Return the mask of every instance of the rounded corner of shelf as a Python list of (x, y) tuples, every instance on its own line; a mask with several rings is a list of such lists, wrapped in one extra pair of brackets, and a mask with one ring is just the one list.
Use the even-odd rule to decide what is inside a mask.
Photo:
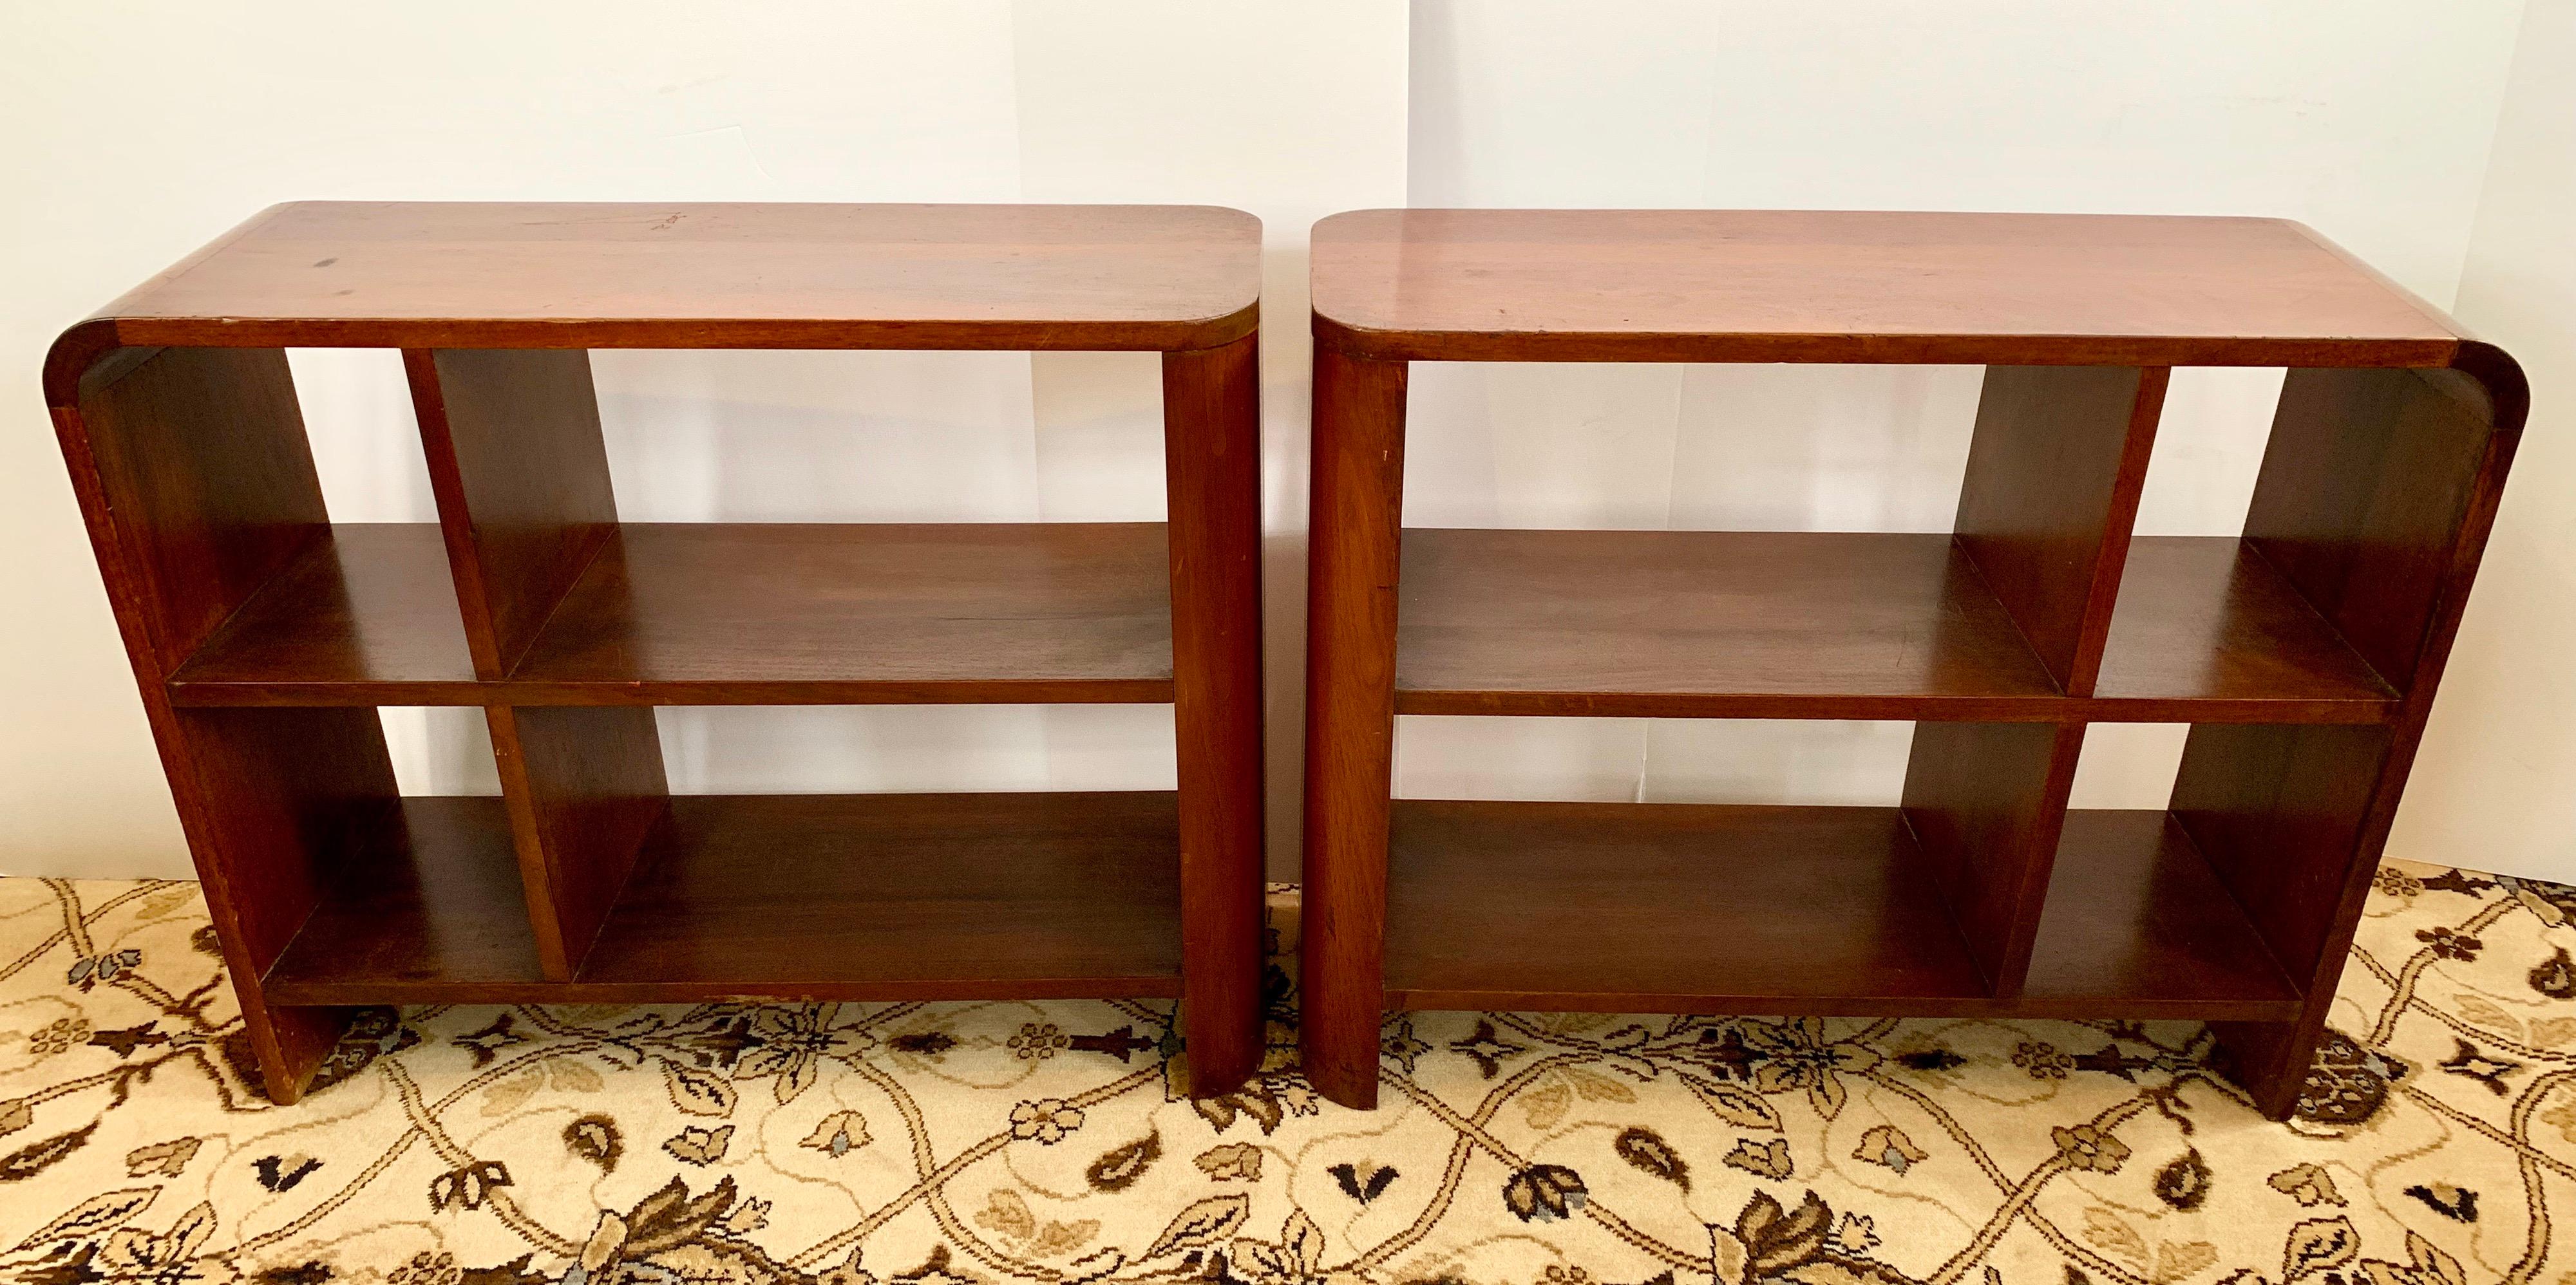
[(2520, 362), (2501, 346), (2474, 338), (2462, 338), (2449, 366), (2480, 385), (2489, 400), (2490, 426), (2501, 431), (2519, 430), (2527, 419), (2530, 395), (2528, 378)]
[(1311, 333), (1318, 350), (1329, 350), (1340, 356), (1361, 360), (1385, 361), (1406, 359), (1402, 332), (1384, 330), (1342, 320), (1333, 316), (1318, 302), (1311, 309)]
[(1226, 347), (1258, 334), (1261, 317), (1261, 299), (1257, 286), (1250, 298), (1228, 311), (1185, 322), (1186, 332), (1182, 340), (1167, 351), (1176, 353), (1203, 353)]
[(1402, 209), (1391, 207), (1368, 207), (1334, 212), (1314, 221), (1309, 228), (1310, 241), (1321, 242), (1329, 232), (1340, 232), (1346, 228), (1380, 222), (1403, 213)]
[(63, 330), (49, 348), (43, 365), (42, 384), (49, 406), (59, 409), (77, 408), (86, 376), (109, 354), (121, 346), (116, 318), (100, 315), (84, 319)]

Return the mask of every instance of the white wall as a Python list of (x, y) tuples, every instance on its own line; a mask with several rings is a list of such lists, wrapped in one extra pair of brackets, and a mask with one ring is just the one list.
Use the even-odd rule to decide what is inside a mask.
[[(187, 863), (35, 385), (37, 359), (56, 330), (266, 203), (289, 198), (1202, 201), (1249, 208), (1267, 225), (1265, 375), (1273, 869), (1294, 853), (1302, 640), (1307, 224), (1331, 210), (1386, 204), (1764, 206), (2229, 212), (2301, 217), (2526, 355), (2542, 404), (2397, 841), (2405, 854), (2576, 877), (2566, 781), (2575, 765), (2571, 521), (2558, 514), (2572, 460), (2549, 444), (2551, 388), (2576, 377), (2565, 321), (2570, 0), (2535, 0), (2516, 55), (2522, 0), (2179, 0), (2156, 4), (1839, 0), (1812, 6), (1544, 0), (1312, 0), (1304, 4), (955, 0), (939, 5), (817, 3), (178, 7), (126, 1), (0, 11), (0, 167), (17, 185), (0, 215), (0, 489), (1, 590), (19, 611), (0, 646), (0, 873), (181, 874)], [(621, 504), (630, 518), (1120, 518), (1160, 512), (1153, 359), (1126, 354), (610, 354), (595, 359)], [(1978, 380), (1973, 369), (1424, 367), (1416, 374), (1409, 519), (1475, 525), (1943, 529), (1952, 505)], [(1168, 779), (1167, 714), (1147, 708), (672, 711), (665, 740), (681, 788), (1088, 787)], [(1904, 725), (1417, 720), (1404, 723), (1398, 775), (1405, 792), (1629, 798), (1886, 798), (1903, 770)], [(336, 515), (420, 521), (431, 514), (397, 370), (383, 352), (294, 355)], [(2227, 532), (2240, 518), (2276, 376), (2261, 371), (2178, 374), (2141, 525), (2155, 532)], [(490, 788), (474, 715), (394, 711), (399, 768), (417, 788)], [(2178, 741), (2171, 729), (2096, 729), (2079, 790), (2088, 804), (2159, 802)]]
[(2462, 321), (2517, 354), (2531, 380), (2534, 408), (2391, 845), (2396, 854), (2576, 882), (2576, 503), (2576, 240), (2576, 0), (2533, 0), (2527, 12), (2456, 308)]

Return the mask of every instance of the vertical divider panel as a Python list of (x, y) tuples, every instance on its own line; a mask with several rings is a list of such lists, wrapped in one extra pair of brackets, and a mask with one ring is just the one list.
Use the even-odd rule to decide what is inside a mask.
[(648, 835), (667, 810), (668, 791), (655, 719), (650, 707), (492, 707), (486, 711), (542, 968), (549, 980), (574, 980), (623, 888)]
[(1956, 538), (2054, 679), (2070, 696), (2092, 694), (2169, 374), (2166, 368), (2088, 367), (1990, 367), (1985, 377), (1955, 524)]
[(470, 648), (479, 678), (506, 678), (557, 604), (616, 531), (617, 517), (586, 350), (407, 350), (404, 356)]
[[(1955, 527), (1955, 540), (2012, 618), (2052, 678), (2070, 695), (2089, 695), (2096, 680), (2168, 379), (2162, 367), (1996, 366), (1986, 372)], [(2083, 739), (2082, 725), (1917, 723), (1902, 800), (1905, 817), (1974, 959), (1994, 995), (2018, 995), (2024, 984)]]
[(1192, 1092), (1202, 1096), (1231, 1090), (1257, 1071), (1263, 1054), (1261, 918), (1264, 804), (1261, 631), (1259, 372), (1256, 335), (1217, 348), (1164, 353), (1163, 369), (1182, 899), (1183, 979)]
[[(405, 357), (463, 620), (479, 678), (505, 680), (581, 573), (617, 540), (617, 515), (586, 350), (406, 350)], [(515, 708), (496, 700), (487, 713), (541, 967), (549, 980), (575, 979), (651, 829), (667, 808), (667, 786), (653, 713), (648, 707)]]
[(1309, 890), (1301, 930), (1301, 1036), (1306, 1074), (1320, 1093), (1346, 1106), (1375, 1105), (1384, 992), (1384, 936), (1389, 835), (1403, 451), (1408, 365), (1346, 356), (1320, 337), (1315, 346), (1307, 679), (1308, 701), (1303, 878)]
[(2079, 723), (1917, 723), (1902, 793), (1902, 812), (1972, 956), (1991, 993), (2003, 996), (2019, 994), (2027, 972), (2085, 730)]
[[(2245, 527), (2245, 538), (2404, 698), (2391, 724), (2371, 727), (2195, 726), (2189, 734), (2171, 810), (2307, 999), (2304, 1014), (2293, 1022), (2222, 1024), (2215, 1030), (2259, 1107), (2280, 1117), (2294, 1106), (2418, 742), (2489, 530), (2526, 407), (2519, 371), (2498, 353), (2479, 377), (2452, 370), (2294, 370), (2288, 375)], [(2462, 355), (2472, 362), (2493, 351), (2471, 344)]]
[(400, 803), (382, 731), (372, 708), (179, 710), (170, 702), (166, 679), (257, 588), (313, 542), (331, 535), (284, 352), (273, 349), (164, 348), (110, 350), (90, 365), (74, 397), (54, 407), (58, 433), (186, 832), (267, 1092), (278, 1103), (295, 1101), (347, 1026), (345, 1009), (270, 1006), (260, 982), (321, 900), (330, 881), (376, 827), (389, 822)]

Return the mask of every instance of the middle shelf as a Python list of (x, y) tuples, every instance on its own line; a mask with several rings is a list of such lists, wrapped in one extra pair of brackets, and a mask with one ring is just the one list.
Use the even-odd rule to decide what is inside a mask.
[(2258, 553), (2235, 537), (2139, 537), (2131, 543), (2095, 696), (2063, 696), (1981, 574), (1948, 534), (1407, 528), (1402, 534), (1395, 704), (1397, 714), (1872, 719), (2025, 722), (2086, 721), (2376, 723), (2393, 713), (2397, 695)]
[(930, 524), (623, 523), (545, 622), (512, 677), (475, 681), (439, 528), (432, 524), (340, 524), (327, 529), (261, 589), (171, 679), (173, 702), (184, 705), (476, 705), (1170, 702), (1173, 691), (1167, 528), (1159, 523)]

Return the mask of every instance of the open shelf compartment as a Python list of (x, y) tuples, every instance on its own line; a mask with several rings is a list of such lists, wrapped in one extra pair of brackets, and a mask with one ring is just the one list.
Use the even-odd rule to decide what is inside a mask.
[(1175, 795), (1165, 792), (672, 797), (574, 982), (541, 979), (502, 800), (470, 797), (405, 798), (398, 823), (352, 857), (262, 984), (271, 1002), (294, 1004), (478, 1002), (683, 1002), (738, 997), (862, 1000), (1170, 996), (1180, 994), (1179, 862)]
[(439, 529), (431, 524), (343, 524), (325, 529), (263, 586), (172, 677), (177, 704), (673, 704), (677, 703), (1168, 702), (1174, 698), (1166, 528), (1160, 523), (964, 524), (622, 524), (578, 577), (508, 678), (477, 683)]
[(2095, 696), (2064, 696), (1977, 569), (1949, 534), (1435, 529), (1403, 531), (1395, 701), (1396, 713), (1677, 717), (1926, 719), (1993, 721), (2379, 722), (2392, 715), (2397, 695), (2279, 575), (2236, 538), (2147, 537), (2133, 540)]
[(1616, 804), (1395, 800), (1392, 813), (1385, 964), (1387, 1002), (1404, 1008), (1801, 1014), (1944, 1014), (2271, 1020), (2297, 1013), (2302, 999), (2180, 830), (2161, 812), (2072, 812), (2064, 833), (2027, 988), (2020, 997), (1992, 998), (1929, 876), (1901, 810), (1891, 807)]

